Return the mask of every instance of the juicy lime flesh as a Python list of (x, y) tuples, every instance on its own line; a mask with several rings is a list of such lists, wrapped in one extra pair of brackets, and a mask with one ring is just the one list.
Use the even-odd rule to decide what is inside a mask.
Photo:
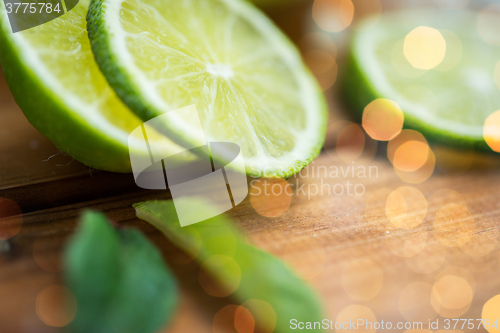
[(194, 103), (197, 107), (207, 138), (216, 141), (231, 141), (239, 144), (245, 157), (253, 157), (261, 154), (276, 158), (290, 153), (297, 144), (297, 133), (306, 130), (307, 121), (299, 84), (293, 70), (284, 62), (282, 57), (256, 27), (244, 18), (234, 13), (224, 0), (199, 0), (185, 1), (171, 0), (140, 2), (133, 0), (125, 0), (120, 11), (120, 21), (125, 34), (125, 45), (133, 58), (134, 64), (143, 74), (149, 89), (154, 89), (171, 111)]
[[(500, 59), (500, 47), (487, 44), (478, 35), (476, 29), (476, 16), (472, 13), (437, 13), (431, 20), (432, 13), (423, 14), (402, 13), (388, 14), (375, 28), (362, 32), (355, 38), (355, 54), (361, 67), (375, 91), (387, 98), (391, 98), (400, 105), (407, 116), (421, 123), (433, 131), (444, 132), (472, 140), (482, 140), (483, 125), (487, 116), (500, 108), (500, 93), (494, 82), (494, 66)], [(404, 40), (408, 33), (419, 26), (426, 26), (434, 28), (441, 32), (446, 42), (446, 53), (442, 63), (429, 70), (425, 70), (414, 68), (404, 55)]]
[[(101, 129), (103, 133), (126, 144), (129, 133), (142, 124), (143, 122), (118, 99), (95, 62), (86, 30), (86, 15), (90, 0), (81, 0), (74, 9), (57, 19), (31, 29), (16, 33), (13, 37), (22, 39), (29, 45), (32, 56), (36, 56), (41, 62), (51, 77), (50, 84), (55, 84), (50, 88), (57, 89), (57, 94), (63, 95), (67, 102), (72, 103), (72, 107), (77, 107), (84, 118), (93, 119), (90, 125)], [(147, 139), (161, 142), (168, 147), (174, 144), (156, 133)], [(44, 113), (50, 110), (43, 110)]]

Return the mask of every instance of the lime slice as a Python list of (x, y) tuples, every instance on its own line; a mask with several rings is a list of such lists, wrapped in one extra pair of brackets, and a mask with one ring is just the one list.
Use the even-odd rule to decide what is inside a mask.
[(198, 146), (207, 141), (231, 142), (239, 145), (244, 156), (247, 173), (254, 176), (287, 177), (298, 172), (318, 155), (324, 141), (327, 113), (326, 104), (317, 84), (303, 63), (296, 49), (288, 40), (268, 19), (249, 3), (238, 0), (201, 0), (183, 1), (173, 0), (151, 1), (129, 0), (122, 1), (106, 0), (93, 2), (89, 11), (89, 34), (96, 59), (111, 85), (126, 104), (144, 120), (193, 104), (197, 107), (204, 133), (195, 133), (195, 122), (175, 115), (159, 129), (178, 143), (188, 146)]
[[(0, 6), (0, 59), (4, 73), (14, 98), (28, 119), (40, 132), (51, 140), (59, 149), (78, 160), (94, 168), (110, 171), (123, 172), (130, 172), (131, 168), (128, 144), (128, 135), (143, 122), (122, 103), (109, 86), (94, 60), (87, 35), (85, 18), (90, 1), (81, 1), (74, 9), (59, 18), (39, 26), (17, 33), (12, 33), (3, 2)], [(150, 144), (163, 148), (166, 154), (171, 151), (175, 153), (183, 149), (157, 133), (149, 138)], [(130, 152), (138, 159), (149, 159), (148, 151), (144, 147), (140, 137), (130, 139)], [(184, 154), (181, 158), (193, 158), (193, 155)]]
[(500, 59), (500, 47), (486, 43), (479, 35), (477, 29), (477, 13), (466, 11), (413, 11), (411, 12), (396, 12), (382, 16), (378, 24), (369, 19), (361, 23), (360, 31), (355, 34), (352, 42), (350, 62), (343, 88), (347, 100), (361, 115), (365, 107), (376, 98), (385, 98), (393, 100), (401, 107), (405, 116), (405, 127), (418, 130), (430, 140), (465, 148), (473, 144), (479, 149), (490, 150), (483, 138), (483, 127), (488, 116), (500, 108), (500, 90), (495, 84), (495, 66)]

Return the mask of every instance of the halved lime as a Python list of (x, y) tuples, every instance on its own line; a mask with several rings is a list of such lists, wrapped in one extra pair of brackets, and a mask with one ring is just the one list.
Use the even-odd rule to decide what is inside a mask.
[(204, 135), (207, 141), (231, 142), (240, 145), (245, 161), (247, 174), (270, 177), (288, 177), (298, 172), (318, 155), (323, 144), (326, 128), (326, 104), (317, 84), (301, 60), (298, 51), (270, 20), (249, 3), (238, 0), (193, 0), (189, 1), (167, 0), (105, 0), (92, 2), (88, 17), (90, 39), (97, 62), (113, 88), (126, 104), (145, 121), (163, 113), (194, 104), (198, 110), (204, 133), (196, 133), (190, 119), (173, 116), (171, 122), (162, 124), (160, 130), (177, 142), (189, 146), (202, 145)]
[(479, 149), (490, 150), (483, 138), (483, 127), (488, 116), (500, 108), (500, 90), (495, 84), (495, 66), (500, 59), (500, 47), (486, 43), (480, 36), (476, 28), (478, 18), (477, 13), (465, 11), (429, 11), (395, 12), (382, 16), (378, 24), (369, 19), (359, 23), (366, 28), (355, 33), (352, 42), (350, 62), (343, 88), (347, 100), (361, 115), (365, 106), (377, 98), (386, 98), (395, 101), (405, 113), (405, 127), (418, 130), (429, 139), (456, 146), (466, 148), (473, 144)]
[[(41, 133), (49, 138), (59, 149), (78, 160), (94, 168), (110, 171), (123, 172), (131, 172), (128, 142), (128, 135), (143, 122), (124, 105), (107, 83), (94, 60), (87, 34), (85, 18), (90, 0), (83, 0), (72, 10), (59, 18), (31, 29), (12, 34), (4, 4), (0, 3), (0, 59), (7, 82), (16, 101), (28, 119)], [(164, 149), (166, 154), (178, 152), (182, 149), (156, 132), (156, 136), (148, 137), (150, 143)], [(151, 159), (140, 138), (130, 139), (130, 152), (138, 159)], [(185, 154), (186, 159), (194, 156)]]

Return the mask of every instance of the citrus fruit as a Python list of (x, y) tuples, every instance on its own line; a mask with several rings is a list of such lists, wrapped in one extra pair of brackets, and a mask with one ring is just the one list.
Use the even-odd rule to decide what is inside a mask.
[(298, 172), (319, 154), (325, 137), (327, 112), (325, 100), (314, 79), (303, 63), (297, 50), (275, 25), (250, 3), (238, 0), (195, 0), (189, 1), (167, 0), (144, 1), (140, 0), (104, 1), (92, 1), (88, 16), (89, 35), (96, 60), (108, 81), (125, 103), (144, 120), (190, 105), (196, 105), (204, 133), (194, 131), (196, 120), (175, 115), (158, 126), (160, 131), (179, 144), (192, 147), (201, 146), (204, 141), (232, 142), (240, 146), (248, 175), (286, 178)]
[(350, 60), (344, 82), (343, 90), (347, 101), (361, 116), (365, 107), (377, 98), (385, 98), (396, 102), (404, 113), (404, 126), (419, 131), (432, 141), (464, 148), (472, 145), (482, 150), (491, 150), (486, 143), (483, 136), (485, 122), (491, 114), (500, 109), (500, 92), (494, 81), (500, 77), (495, 72), (495, 67), (500, 58), (500, 46), (489, 43), (482, 39), (476, 28), (479, 19), (477, 13), (465, 10), (461, 11), (402, 11), (383, 15), (378, 24), (369, 18), (362, 22), (359, 31), (354, 34), (351, 46)]
[[(47, 137), (62, 151), (89, 166), (99, 169), (118, 172), (131, 172), (131, 166), (129, 152), (129, 134), (143, 122), (124, 105), (107, 83), (94, 60), (87, 34), (85, 18), (90, 1), (84, 0), (69, 12), (54, 20), (36, 27), (12, 34), (4, 4), (0, 4), (0, 59), (7, 82), (16, 101), (31, 124)], [(183, 149), (157, 133), (148, 137), (150, 144), (157, 145), (167, 153), (171, 151), (176, 152)], [(149, 159), (148, 151), (143, 148), (142, 137), (130, 139), (130, 153), (138, 159)], [(178, 158), (194, 158), (186, 153)]]

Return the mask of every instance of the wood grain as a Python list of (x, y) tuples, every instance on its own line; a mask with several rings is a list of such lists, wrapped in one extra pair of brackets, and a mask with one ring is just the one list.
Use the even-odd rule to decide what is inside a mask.
[[(311, 169), (353, 167), (338, 158), (334, 151), (329, 150), (321, 155), (301, 176), (288, 180), (295, 192), (290, 208), (279, 217), (269, 218), (258, 215), (247, 199), (229, 214), (252, 243), (288, 261), (317, 291), (325, 305), (325, 317), (334, 320), (341, 311), (352, 304), (369, 308), (379, 321), (398, 321), (440, 318), (431, 305), (429, 295), (420, 295), (412, 300), (404, 298), (406, 289), (416, 285), (432, 286), (441, 273), (473, 278), (468, 281), (474, 296), (468, 309), (459, 318), (480, 318), (484, 303), (500, 292), (499, 242), (500, 222), (500, 173), (495, 170), (472, 170), (460, 175), (453, 175), (436, 172), (427, 182), (412, 186), (420, 191), (426, 199), (425, 220), (413, 229), (397, 229), (388, 220), (385, 210), (388, 194), (402, 186), (410, 186), (400, 180), (383, 154), (354, 166), (359, 167), (376, 167), (379, 173), (372, 178), (312, 176)], [(137, 188), (131, 175), (122, 175), (92, 170), (62, 154), (27, 122), (10, 95), (2, 77), (0, 83), (0, 197), (15, 200), (23, 211), (21, 232), (7, 242), (0, 242), (0, 332), (52, 332), (60, 330), (45, 325), (36, 314), (36, 297), (45, 286), (61, 283), (60, 256), (65, 243), (76, 227), (78, 216), (83, 209), (99, 209), (118, 224), (141, 229), (157, 244), (180, 281), (182, 301), (173, 323), (164, 331), (169, 333), (212, 332), (213, 315), (225, 305), (235, 303), (231, 298), (219, 299), (207, 295), (198, 283), (199, 267), (194, 263), (181, 263), (182, 254), (152, 227), (136, 218), (131, 205), (142, 200), (171, 198), (167, 191), (148, 191)], [(435, 197), (436, 192), (444, 189), (454, 190), (462, 195), (473, 222), (471, 231), (461, 220), (437, 222), (436, 214), (448, 204), (461, 204), (454, 196)], [(346, 180), (365, 189), (365, 194), (357, 196), (326, 194), (310, 195), (315, 188), (345, 184)], [(468, 241), (459, 247), (443, 245), (442, 233), (451, 241), (467, 237)], [(366, 269), (353, 275), (348, 274), (356, 262)], [(491, 244), (488, 253), (482, 256), (473, 256), (483, 250), (485, 244)], [(380, 288), (370, 285), (374, 280), (382, 282)], [(416, 251), (413, 257), (404, 251)], [(291, 35), (301, 34), (294, 28)]]

